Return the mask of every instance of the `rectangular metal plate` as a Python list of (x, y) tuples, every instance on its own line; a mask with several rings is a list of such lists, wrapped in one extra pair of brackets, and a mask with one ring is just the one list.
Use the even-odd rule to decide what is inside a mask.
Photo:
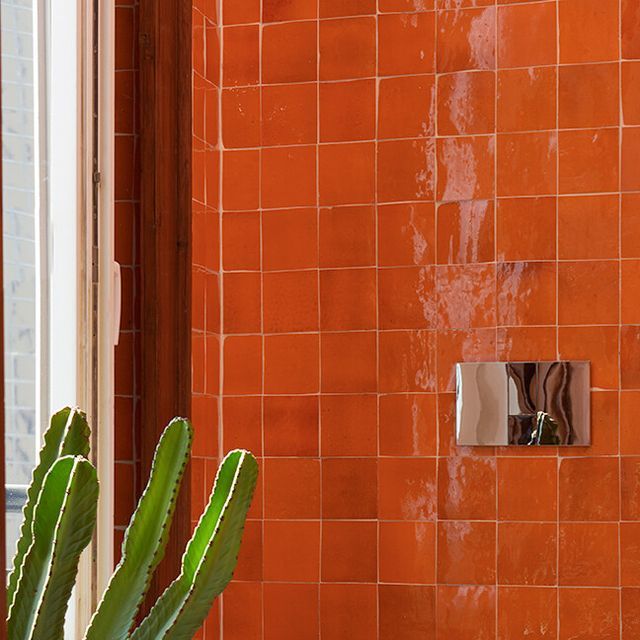
[(468, 446), (505, 446), (509, 445), (530, 446), (588, 446), (591, 442), (590, 415), (590, 364), (582, 361), (559, 361), (555, 362), (510, 362), (460, 363), (456, 365), (457, 407), (457, 444)]

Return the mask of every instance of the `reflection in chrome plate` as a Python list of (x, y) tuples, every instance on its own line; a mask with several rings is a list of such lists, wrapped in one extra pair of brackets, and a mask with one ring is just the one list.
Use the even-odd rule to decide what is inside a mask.
[(457, 444), (468, 446), (479, 445), (490, 446), (520, 445), (525, 446), (587, 446), (591, 443), (590, 424), (590, 367), (588, 362), (561, 361), (557, 362), (471, 363), (460, 363), (456, 365), (457, 409)]

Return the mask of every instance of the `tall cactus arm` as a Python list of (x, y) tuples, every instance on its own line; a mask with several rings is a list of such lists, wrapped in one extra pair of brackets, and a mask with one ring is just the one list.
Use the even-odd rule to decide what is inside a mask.
[(166, 427), (156, 450), (148, 483), (126, 532), (122, 548), (122, 558), (113, 575), (85, 635), (85, 640), (122, 640), (127, 638), (154, 571), (164, 554), (168, 538), (169, 529), (175, 508), (176, 499), (190, 451), (193, 430), (187, 420), (175, 419)]
[(31, 484), (27, 493), (27, 499), (23, 511), (23, 521), (15, 555), (13, 561), (13, 569), (8, 579), (7, 594), (7, 607), (9, 608), (13, 602), (18, 583), (21, 575), (24, 558), (32, 542), (32, 531), (34, 510), (39, 498), (45, 476), (56, 460), (62, 455), (81, 455), (86, 457), (89, 451), (90, 431), (85, 415), (77, 409), (64, 408), (52, 416), (50, 425), (44, 436), (44, 443), (40, 453), (39, 463), (34, 470)]
[(236, 563), (246, 517), (257, 481), (258, 467), (255, 459), (249, 452), (237, 450), (227, 454), (220, 468), (209, 503), (199, 522), (183, 556), (181, 574), (167, 589), (145, 619), (132, 635), (130, 640), (190, 640), (206, 618), (214, 599), (221, 593), (231, 579)]
[(64, 619), (68, 602), (75, 580), (80, 555), (91, 539), (95, 527), (98, 496), (98, 484), (96, 471), (92, 464), (82, 457), (65, 456), (55, 462), (45, 478), (40, 497), (35, 509), (33, 525), (34, 541), (25, 557), (22, 574), (8, 618), (8, 639), (13, 640), (59, 640), (63, 635)]

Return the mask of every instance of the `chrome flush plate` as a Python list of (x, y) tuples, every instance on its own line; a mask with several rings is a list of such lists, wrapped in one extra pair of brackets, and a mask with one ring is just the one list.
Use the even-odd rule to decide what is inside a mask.
[(558, 361), (554, 362), (508, 362), (460, 363), (456, 365), (457, 412), (456, 425), (457, 444), (467, 446), (587, 446), (591, 444), (590, 411), (590, 364), (582, 361)]

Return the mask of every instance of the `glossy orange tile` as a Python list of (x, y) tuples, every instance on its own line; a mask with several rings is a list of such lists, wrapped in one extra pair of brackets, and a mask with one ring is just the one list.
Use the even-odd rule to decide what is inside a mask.
[(292, 207), (316, 204), (316, 159), (315, 148), (311, 146), (300, 147), (268, 148), (261, 151), (261, 194), (262, 206), (266, 208)]
[(234, 24), (251, 23), (259, 21), (260, 17), (260, 4), (259, 0), (244, 0), (240, 3), (235, 0), (223, 0), (222, 5), (223, 9), (222, 11), (224, 24)]
[(254, 210), (258, 208), (260, 195), (258, 178), (260, 170), (259, 152), (252, 150), (246, 151), (226, 151), (223, 156), (223, 179), (222, 186), (223, 192), (222, 203), (225, 210)]
[(498, 584), (505, 585), (555, 585), (557, 581), (557, 573), (556, 568), (558, 548), (557, 527), (556, 523), (539, 523), (503, 522), (498, 525), (498, 558), (497, 562), (498, 572)]
[(560, 63), (598, 62), (618, 59), (618, 25), (619, 21), (618, 2), (614, 0), (565, 0), (558, 4), (560, 56)]
[(495, 586), (437, 586), (437, 638), (453, 637), (457, 640), (494, 640), (496, 632), (496, 619), (497, 591)]
[(431, 522), (381, 522), (379, 526), (379, 555), (380, 561), (379, 578), (382, 583), (425, 584), (433, 584), (435, 580), (436, 554), (436, 524)]
[(517, 262), (499, 264), (497, 268), (497, 319), (499, 324), (506, 325), (549, 325), (555, 323), (556, 315), (556, 264), (549, 262)]
[(320, 134), (320, 142), (333, 142), (367, 140), (373, 139), (375, 130), (376, 96), (375, 81), (370, 79), (352, 81), (320, 83), (319, 88)]
[(556, 199), (552, 197), (534, 197), (532, 198), (499, 198), (497, 202), (496, 233), (498, 259), (502, 261), (549, 260), (555, 259), (556, 251)]
[(435, 80), (433, 75), (422, 75), (381, 79), (379, 87), (378, 118), (378, 128), (377, 137), (382, 138), (407, 138), (433, 135), (435, 127), (434, 119), (435, 115)]
[(354, 18), (342, 18), (334, 20), (320, 21), (320, 80), (334, 80), (370, 77), (375, 75), (376, 49), (376, 20), (371, 17), (358, 17)]
[(438, 542), (437, 575), (439, 584), (494, 584), (496, 579), (496, 529), (495, 524), (487, 522), (467, 522), (463, 521), (449, 522), (440, 521), (438, 525)]
[(434, 205), (430, 203), (414, 203), (416, 204), (384, 205), (377, 207), (378, 221), (378, 265), (383, 266), (415, 266), (431, 264), (435, 261), (435, 214)]
[(497, 195), (502, 196), (539, 195), (554, 193), (556, 189), (556, 174), (557, 140), (556, 133), (538, 133), (510, 134), (499, 135), (497, 139)]
[(318, 398), (313, 396), (271, 396), (264, 398), (263, 418), (264, 422), (264, 450), (266, 456), (295, 456), (311, 457), (319, 455), (319, 407)]
[(427, 456), (437, 454), (436, 396), (432, 394), (395, 394), (379, 396), (379, 438), (381, 455), (401, 456), (410, 455)]
[(424, 13), (396, 14), (380, 15), (377, 20), (378, 30), (378, 66), (377, 71), (379, 76), (394, 76), (427, 73), (433, 73), (435, 69), (435, 16), (433, 12)]
[(322, 515), (323, 519), (342, 520), (369, 520), (377, 518), (378, 509), (377, 500), (378, 472), (378, 461), (374, 458), (330, 458), (322, 460)]
[(263, 629), (262, 620), (263, 612), (262, 589), (260, 583), (242, 582), (235, 582), (229, 585), (223, 605), (224, 616), (222, 625), (224, 637), (236, 640), (243, 638), (247, 640), (261, 640)]
[(619, 316), (619, 267), (616, 261), (585, 261), (560, 263), (558, 267), (558, 318), (560, 324), (576, 325), (617, 324)]
[(223, 420), (234, 427), (224, 433), (224, 446), (229, 449), (239, 448), (243, 446), (260, 456), (262, 455), (262, 406), (261, 399), (256, 396), (243, 396), (239, 397), (224, 397), (222, 403)]
[(317, 80), (317, 23), (313, 21), (296, 22), (267, 25), (262, 29), (262, 82), (266, 84), (275, 83), (307, 82)]
[(319, 629), (318, 594), (319, 589), (318, 585), (310, 584), (266, 583), (263, 588), (264, 608), (264, 640), (275, 640), (289, 636), (298, 638), (300, 640), (311, 640), (318, 637)]
[(640, 10), (637, 6), (634, 0), (622, 0), (621, 7), (621, 34), (622, 54), (624, 58), (640, 58), (640, 38), (638, 35), (638, 28), (640, 25)]
[[(260, 270), (260, 215), (256, 212), (239, 212), (223, 216), (222, 227), (222, 259), (225, 270)], [(199, 234), (206, 239), (206, 233)], [(194, 245), (196, 240), (194, 232)]]
[[(600, 457), (598, 458), (565, 458), (560, 461), (559, 478), (559, 517), (561, 521), (614, 521), (619, 519), (620, 513), (620, 485), (618, 473), (618, 461), (614, 458)], [(587, 503), (584, 499), (584, 495), (589, 495), (590, 499)]]
[(496, 460), (489, 457), (466, 457), (458, 456), (438, 459), (438, 515), (440, 519), (469, 520), (494, 520), (496, 516)]
[(621, 384), (623, 389), (640, 389), (640, 367), (638, 358), (640, 354), (640, 328), (634, 325), (630, 326), (622, 326), (620, 334), (620, 342), (621, 349), (620, 354)]
[(617, 586), (619, 581), (618, 572), (618, 525), (614, 523), (561, 523), (559, 534), (559, 584), (570, 586)]
[(442, 73), (472, 69), (496, 69), (496, 46), (495, 42), (496, 16), (495, 7), (473, 8), (438, 12), (437, 64), (437, 73)]
[(587, 65), (572, 65), (559, 67), (559, 127), (564, 128), (582, 128), (617, 125), (619, 121), (619, 64), (589, 64)]
[(508, 6), (498, 8), (498, 32), (497, 43), (499, 68), (532, 67), (530, 66), (555, 64), (557, 59), (556, 10), (556, 2), (539, 2), (539, 3)]
[(501, 132), (531, 131), (555, 128), (556, 120), (556, 82), (557, 70), (553, 67), (530, 67), (526, 69), (499, 70), (497, 78), (497, 130)]
[(626, 125), (636, 125), (640, 124), (640, 92), (639, 88), (640, 82), (640, 63), (636, 62), (623, 62), (621, 66), (622, 106), (622, 123)]
[(493, 136), (438, 138), (437, 149), (438, 176), (437, 183), (437, 199), (441, 201), (482, 199), (493, 197), (494, 193), (495, 166), (494, 162), (495, 150), (495, 140)]
[(640, 589), (634, 588), (623, 588), (621, 591), (621, 616), (622, 636), (623, 640), (632, 640), (640, 631)]
[(557, 616), (557, 592), (554, 588), (542, 587), (503, 587), (498, 590), (498, 640), (508, 640), (521, 637), (530, 640), (556, 640)]
[(224, 58), (226, 62), (223, 71), (223, 86), (241, 86), (258, 84), (260, 64), (259, 37), (259, 28), (255, 25), (249, 26), (224, 27)]
[(320, 605), (321, 637), (330, 640), (341, 640), (345, 634), (354, 640), (367, 640), (377, 633), (377, 589), (375, 585), (355, 584), (320, 584)]
[(485, 262), (492, 262), (495, 258), (494, 206), (492, 201), (484, 200), (457, 202), (440, 205), (437, 210), (437, 263), (442, 264), (459, 264)]
[(262, 142), (263, 146), (298, 144), (310, 144), (316, 142), (317, 132), (317, 85), (313, 83), (300, 83), (302, 84), (269, 86), (263, 87), (261, 103), (262, 113), (261, 121), (262, 127)]
[(285, 333), (311, 331), (318, 330), (318, 274), (314, 271), (292, 271), (290, 272), (272, 272), (263, 274), (263, 302), (264, 332), (269, 333)]
[(623, 128), (622, 133), (621, 181), (622, 191), (635, 191), (640, 190), (640, 170), (637, 165), (640, 161), (640, 127), (634, 127), (632, 128)]
[(318, 216), (315, 208), (294, 209), (265, 211), (262, 215), (262, 266), (265, 271), (306, 269), (318, 267)]
[(617, 589), (599, 589), (561, 588), (559, 595), (559, 640), (570, 640), (577, 637), (586, 640), (618, 640), (620, 632), (619, 593)]
[(640, 295), (640, 261), (636, 260), (632, 260), (622, 262), (621, 286), (622, 318), (622, 322), (626, 324), (640, 324), (640, 314), (637, 308), (637, 301)]
[(225, 273), (224, 278), (224, 332), (230, 334), (239, 333), (258, 333), (261, 329), (261, 276), (257, 273)]
[(621, 498), (622, 520), (640, 520), (640, 458), (634, 457), (626, 457), (621, 459)]
[(640, 455), (640, 429), (637, 424), (636, 417), (640, 408), (640, 393), (637, 391), (625, 391), (620, 394), (620, 453), (624, 455)]
[(406, 267), (381, 270), (378, 273), (378, 326), (383, 329), (409, 329), (434, 328), (436, 316), (435, 293), (435, 274), (432, 267)]
[(376, 358), (376, 333), (371, 331), (364, 332), (325, 333), (321, 337), (322, 363), (321, 380), (321, 388), (323, 393), (340, 393), (345, 392), (358, 393), (375, 392), (377, 385)]
[[(593, 130), (560, 131), (558, 141), (559, 167), (559, 193), (613, 192), (618, 190), (619, 167), (618, 155), (619, 151), (619, 137), (617, 129), (597, 129)], [(601, 167), (607, 167), (607, 171), (602, 171)]]
[(435, 615), (435, 588), (431, 586), (413, 585), (380, 585), (379, 590), (378, 610), (379, 614), (379, 640), (412, 640), (417, 635), (421, 637), (434, 637), (436, 620)]
[(496, 77), (494, 72), (462, 72), (438, 76), (438, 135), (474, 134), (491, 133), (495, 130), (495, 111)]
[(321, 451), (323, 456), (375, 456), (377, 451), (377, 396), (373, 394), (361, 395), (349, 395), (345, 394), (335, 395), (323, 394), (320, 401), (322, 426), (321, 435)]
[(634, 522), (624, 522), (620, 524), (620, 546), (621, 584), (624, 586), (632, 586), (636, 587), (640, 585), (640, 523)]
[(619, 215), (619, 198), (615, 195), (597, 196), (562, 197), (558, 199), (558, 255), (560, 259), (569, 260), (584, 260), (597, 258), (612, 259), (617, 258), (619, 254), (618, 225)]
[[(618, 331), (616, 327), (588, 327), (559, 327), (558, 332), (559, 355), (561, 358), (591, 360), (592, 386), (611, 389), (618, 386)], [(624, 368), (623, 369), (623, 382), (625, 377)]]
[(320, 17), (335, 17), (376, 14), (376, 4), (375, 0), (320, 0)]
[(621, 221), (622, 239), (621, 248), (622, 258), (636, 258), (640, 257), (640, 194), (622, 194)]
[(378, 517), (382, 520), (406, 520), (421, 521), (434, 519), (436, 514), (437, 495), (436, 482), (436, 463), (434, 458), (381, 458), (378, 463)]
[(386, 141), (377, 144), (377, 193), (379, 202), (420, 201), (433, 199), (434, 188), (435, 148), (433, 140), (418, 139), (414, 140)]
[(322, 582), (353, 582), (374, 583), (377, 579), (377, 560), (378, 554), (377, 531), (377, 524), (373, 522), (325, 521), (323, 525), (322, 538)]
[(265, 336), (265, 357), (264, 388), (266, 393), (313, 393), (319, 390), (319, 337), (314, 334), (285, 335), (279, 335)]
[(438, 374), (437, 385), (438, 391), (453, 391), (455, 387), (455, 366), (456, 362), (490, 361), (496, 359), (496, 330), (492, 328), (453, 330), (446, 329), (438, 331), (437, 342), (437, 360)]
[(554, 360), (556, 357), (557, 327), (546, 327), (518, 326), (499, 328), (497, 334), (497, 356), (499, 360), (516, 361), (530, 361), (539, 358), (543, 360)]
[(223, 89), (222, 94), (222, 110), (221, 115), (223, 140), (226, 148), (256, 147), (260, 144), (260, 90), (256, 86), (236, 89)]
[(372, 269), (340, 269), (320, 271), (320, 326), (323, 331), (370, 329), (376, 328), (376, 272)]
[(385, 331), (380, 333), (379, 340), (379, 360), (378, 364), (379, 374), (379, 391), (384, 393), (407, 392), (425, 392), (434, 391), (436, 386), (435, 374), (436, 370), (435, 336), (434, 332), (426, 331), (404, 330), (406, 331)]
[(359, 206), (357, 207), (342, 207), (324, 208), (320, 210), (319, 218), (320, 226), (319, 249), (321, 267), (344, 267), (373, 266), (376, 260), (375, 237), (375, 218), (373, 206)]
[(262, 340), (260, 336), (226, 336), (223, 343), (224, 367), (223, 389), (225, 394), (242, 395), (260, 393), (262, 386)]
[[(557, 498), (558, 476), (556, 459), (526, 458), (504, 458), (498, 460), (498, 515), (500, 520), (529, 521), (555, 521), (557, 517)], [(529, 486), (536, 486), (536, 491), (528, 494), (529, 500), (522, 500), (522, 496)]]
[(437, 270), (438, 316), (438, 329), (458, 328), (462, 329), (484, 327), (496, 325), (496, 270), (494, 265), (476, 265), (471, 264), (456, 266), (440, 266)]
[(318, 551), (320, 547), (320, 523), (311, 521), (268, 521), (264, 522), (264, 580), (269, 581), (318, 582), (320, 574), (320, 564)]
[(317, 2), (314, 0), (289, 0), (285, 3), (280, 0), (263, 0), (262, 5), (262, 18), (263, 22), (279, 22), (297, 20), (313, 19), (317, 17)]
[(321, 205), (366, 204), (374, 202), (375, 186), (375, 147), (374, 143), (356, 143), (321, 145), (319, 152), (319, 197)]
[(319, 519), (321, 514), (320, 487), (320, 461), (315, 459), (296, 458), (273, 458), (265, 460), (264, 466), (264, 479), (265, 497), (264, 511), (266, 519), (300, 519), (304, 520)]

